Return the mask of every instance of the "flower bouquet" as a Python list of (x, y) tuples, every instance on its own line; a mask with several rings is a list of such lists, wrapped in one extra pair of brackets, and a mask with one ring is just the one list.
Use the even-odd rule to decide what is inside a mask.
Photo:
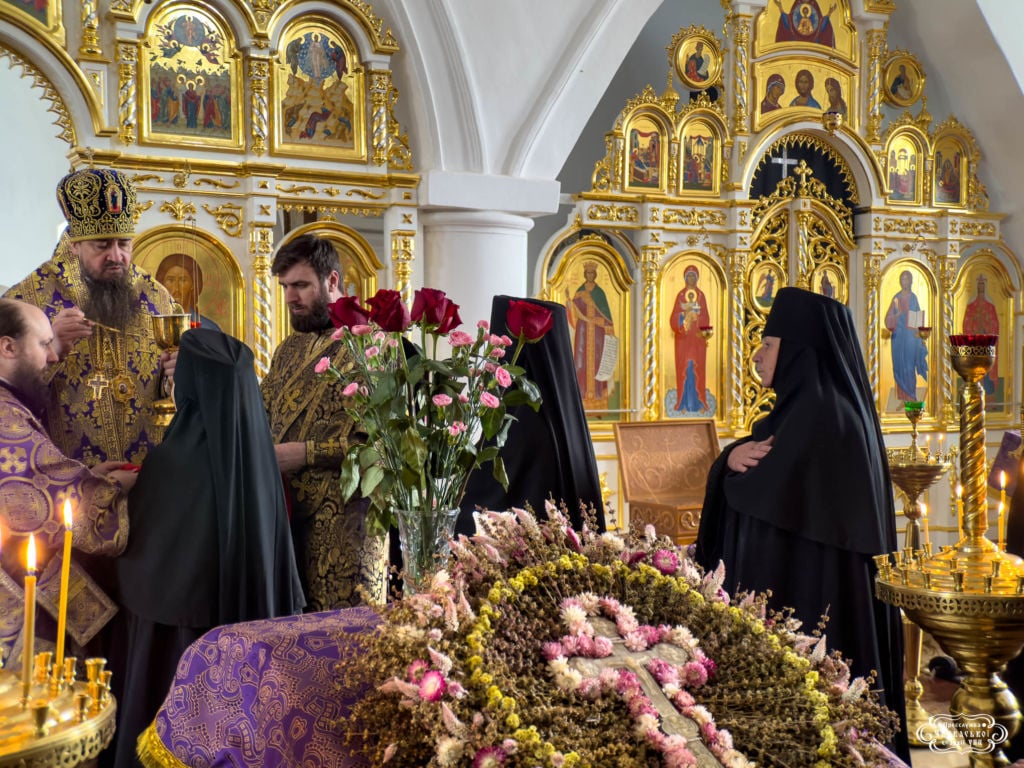
[(897, 718), (870, 692), (870, 680), (854, 678), (838, 652), (829, 652), (819, 630), (804, 635), (789, 614), (768, 612), (764, 595), (744, 594), (736, 602), (720, 588), (725, 572), (703, 573), (680, 549), (649, 527), (640, 535), (573, 531), (562, 509), (549, 505), (544, 523), (525, 510), (484, 513), (480, 534), (454, 542), (452, 568), (436, 573), (428, 590), (387, 607), (361, 652), (342, 665), (343, 687), (364, 692), (344, 724), (348, 744), (370, 764), (397, 768), (431, 766), (476, 768), (723, 765), (732, 768), (779, 766), (884, 766), (901, 764), (882, 744), (891, 737)]
[(342, 463), (341, 481), (344, 498), (369, 497), (368, 533), (382, 535), (396, 522), (402, 531), (424, 543), (404, 565), (415, 582), (451, 536), (458, 508), (472, 471), (491, 461), (495, 479), (507, 489), (508, 481), (500, 454), (514, 417), (508, 411), (518, 405), (540, 406), (540, 391), (516, 364), (524, 344), (539, 341), (553, 325), (553, 316), (545, 307), (526, 301), (512, 301), (505, 320), (508, 334), (480, 320), (473, 335), (460, 330), (459, 307), (440, 290), (425, 288), (416, 291), (410, 311), (397, 291), (382, 289), (362, 306), (357, 297), (343, 297), (329, 307), (336, 335), (349, 350), (352, 369), (341, 372), (325, 357), (318, 365), (318, 372), (332, 374), (347, 382), (343, 391), (358, 431), (366, 434), (365, 442), (353, 442)]

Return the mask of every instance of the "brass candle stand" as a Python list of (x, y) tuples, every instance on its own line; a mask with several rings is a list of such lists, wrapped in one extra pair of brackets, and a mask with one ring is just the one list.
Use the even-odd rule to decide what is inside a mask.
[(980, 382), (994, 362), (997, 336), (950, 336), (952, 365), (964, 382), (960, 403), (960, 473), (964, 490), (963, 535), (956, 545), (943, 547), (937, 555), (910, 545), (891, 555), (877, 555), (876, 595), (882, 600), (903, 609), (911, 621), (930, 633), (966, 674), (951, 701), (952, 726), (959, 743), (969, 750), (971, 767), (1009, 765), (1001, 746), (1019, 731), (1021, 714), (1016, 698), (999, 676), (1006, 663), (1019, 653), (1024, 642), (1024, 561), (999, 549), (986, 535), (987, 531), (984, 391)]
[[(887, 451), (891, 479), (905, 496), (904, 514), (907, 521), (903, 548), (912, 552), (922, 551), (931, 556), (931, 546), (922, 530), (922, 509), (918, 499), (924, 491), (951, 469), (957, 451), (954, 447), (945, 453), (933, 453), (918, 446), (918, 423), (924, 414), (922, 402), (906, 402), (905, 412), (912, 426), (910, 448), (894, 448)], [(905, 647), (905, 691), (908, 739), (912, 747), (928, 746), (949, 747), (954, 739), (942, 724), (936, 721), (920, 702), (923, 692), (923, 686), (920, 681), (922, 630), (902, 612)]]
[(21, 676), (13, 671), (0, 668), (0, 768), (23, 768), (27, 766), (78, 766), (94, 759), (110, 744), (114, 733), (116, 706), (110, 694), (110, 672), (104, 669), (106, 661), (99, 658), (86, 660), (87, 681), (75, 680), (76, 658), (66, 657), (62, 674), (53, 674), (51, 652), (35, 654), (33, 679), (27, 697), (23, 697)]

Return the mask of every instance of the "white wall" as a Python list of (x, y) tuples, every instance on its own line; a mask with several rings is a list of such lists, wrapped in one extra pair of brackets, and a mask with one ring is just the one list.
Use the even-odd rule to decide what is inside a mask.
[(50, 256), (64, 222), (55, 194), (57, 182), (70, 169), (66, 154), (71, 148), (57, 137), (59, 130), (54, 124), (55, 115), (47, 111), (49, 103), (41, 99), (42, 89), (31, 88), (31, 80), (21, 77), (21, 66), (9, 67), (9, 59), (0, 57), (0, 93), (4, 94), (4, 113), (0, 121), (0, 146), (3, 157), (3, 179), (0, 191), (0, 218), (6, 249), (0, 256), (0, 286), (9, 286), (17, 282)]

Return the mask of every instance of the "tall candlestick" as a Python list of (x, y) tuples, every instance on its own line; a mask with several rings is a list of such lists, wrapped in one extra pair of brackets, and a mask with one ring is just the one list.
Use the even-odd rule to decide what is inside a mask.
[(32, 682), (34, 647), (36, 588), (36, 552), (34, 534), (30, 534), (28, 546), (27, 561), (27, 569), (24, 585), (25, 600), (23, 634), (22, 661), (22, 694), (23, 703), (27, 705)]
[(56, 643), (56, 653), (52, 676), (55, 683), (60, 683), (63, 666), (65, 647), (66, 625), (69, 594), (69, 581), (72, 541), (72, 515), (70, 501), (66, 499), (64, 503), (63, 514), (65, 528), (63, 546), (59, 601), (58, 621)]
[(930, 543), (927, 505), (922, 501), (920, 505), (921, 509), (921, 517), (923, 524), (923, 532), (922, 530), (923, 538), (922, 547), (926, 552), (930, 551)]
[(963, 504), (963, 500), (962, 496), (963, 492), (963, 488), (961, 484), (957, 482), (956, 489), (956, 500), (958, 524), (959, 536), (962, 540), (964, 536)]

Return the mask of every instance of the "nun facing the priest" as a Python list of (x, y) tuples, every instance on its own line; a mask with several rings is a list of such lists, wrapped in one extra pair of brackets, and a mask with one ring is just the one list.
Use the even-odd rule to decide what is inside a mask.
[(178, 659), (191, 643), (215, 626), (299, 613), (304, 605), (271, 433), (254, 369), (253, 353), (245, 344), (219, 331), (199, 328), (183, 334), (175, 376), (174, 395), (177, 411), (161, 444), (150, 450), (129, 500), (130, 532), (128, 547), (117, 562), (120, 614), (119, 648), (113, 653), (114, 682), (120, 678), (115, 763), (118, 768), (134, 766), (136, 739), (153, 720), (173, 680)]
[(762, 386), (773, 388), (777, 399), (771, 410), (753, 425), (751, 436), (729, 444), (710, 469), (696, 547), (696, 560), (708, 571), (724, 565), (727, 592), (771, 590), (769, 606), (777, 610), (790, 607), (809, 633), (828, 615), (825, 631), (829, 649), (839, 650), (850, 662), (852, 674), (864, 677), (874, 670), (881, 701), (900, 716), (902, 727), (893, 748), (905, 760), (909, 760), (905, 721), (902, 626), (898, 610), (875, 599), (873, 556), (898, 549), (892, 492), (881, 429), (850, 309), (835, 300), (796, 287), (778, 291), (763, 330), (762, 345), (753, 358)]

